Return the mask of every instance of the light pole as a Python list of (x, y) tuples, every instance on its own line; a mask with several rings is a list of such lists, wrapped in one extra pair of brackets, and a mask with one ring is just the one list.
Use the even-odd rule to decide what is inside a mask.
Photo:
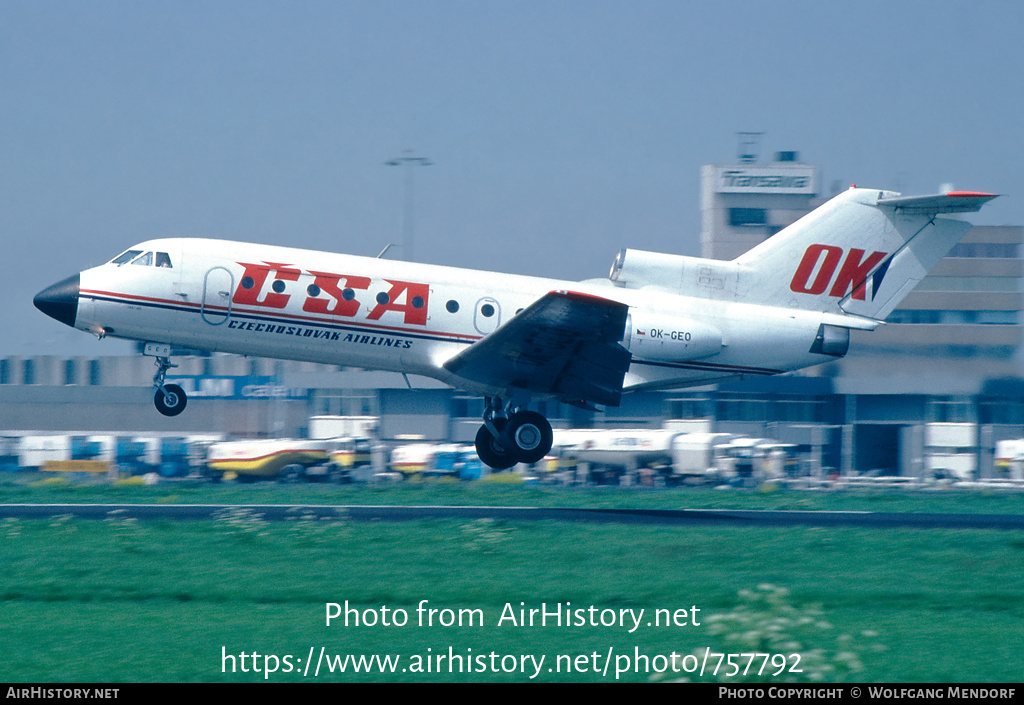
[(407, 261), (413, 261), (414, 209), (414, 168), (418, 166), (425, 167), (434, 164), (428, 158), (411, 156), (411, 150), (406, 150), (405, 155), (385, 162), (389, 166), (402, 166), (404, 171), (404, 200), (402, 258)]

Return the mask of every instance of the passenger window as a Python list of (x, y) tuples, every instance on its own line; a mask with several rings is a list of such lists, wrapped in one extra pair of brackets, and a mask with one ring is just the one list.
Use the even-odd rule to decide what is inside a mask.
[(162, 252), (156, 252), (156, 261), (155, 263), (157, 267), (172, 268), (171, 260), (168, 253)]
[(151, 266), (153, 262), (153, 252), (147, 252), (136, 259), (131, 263), (134, 265)]
[(111, 261), (112, 264), (121, 265), (131, 260), (137, 256), (143, 251), (140, 250), (128, 250), (117, 257)]

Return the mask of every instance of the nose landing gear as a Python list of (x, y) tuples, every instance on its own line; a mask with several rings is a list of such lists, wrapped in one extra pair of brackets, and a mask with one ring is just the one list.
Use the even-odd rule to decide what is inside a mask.
[(552, 448), (553, 436), (551, 425), (544, 416), (538, 413), (508, 405), (504, 410), (499, 397), (487, 397), (483, 423), (476, 436), (476, 449), (481, 461), (496, 470), (507, 469), (520, 462), (530, 464), (540, 461)]
[(154, 402), (157, 409), (161, 414), (170, 417), (178, 415), (185, 409), (187, 402), (187, 397), (184, 391), (179, 385), (169, 384), (157, 389), (154, 398)]
[(158, 370), (154, 378), (154, 385), (156, 389), (154, 397), (154, 402), (157, 409), (161, 414), (170, 417), (176, 416), (183, 412), (187, 403), (187, 396), (182, 388), (175, 384), (164, 384), (167, 370), (178, 366), (170, 362), (169, 358), (165, 356), (156, 356), (156, 363)]

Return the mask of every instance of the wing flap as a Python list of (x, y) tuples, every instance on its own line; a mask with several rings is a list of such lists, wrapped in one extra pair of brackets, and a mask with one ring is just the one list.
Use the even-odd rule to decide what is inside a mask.
[(461, 377), (492, 386), (508, 389), (517, 388), (543, 394), (551, 394), (568, 403), (589, 402), (617, 406), (621, 396), (623, 380), (632, 356), (619, 343), (623, 336), (628, 305), (591, 295), (566, 291), (554, 291), (546, 294), (495, 331), (459, 353), (444, 364), (445, 369)]

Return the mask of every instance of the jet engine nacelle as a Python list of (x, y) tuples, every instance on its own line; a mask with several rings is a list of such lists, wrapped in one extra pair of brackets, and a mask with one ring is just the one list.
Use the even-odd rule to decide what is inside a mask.
[(627, 320), (624, 338), (624, 343), (633, 356), (641, 359), (670, 362), (704, 358), (718, 353), (722, 347), (722, 333), (712, 326), (688, 318), (644, 313), (630, 313)]

